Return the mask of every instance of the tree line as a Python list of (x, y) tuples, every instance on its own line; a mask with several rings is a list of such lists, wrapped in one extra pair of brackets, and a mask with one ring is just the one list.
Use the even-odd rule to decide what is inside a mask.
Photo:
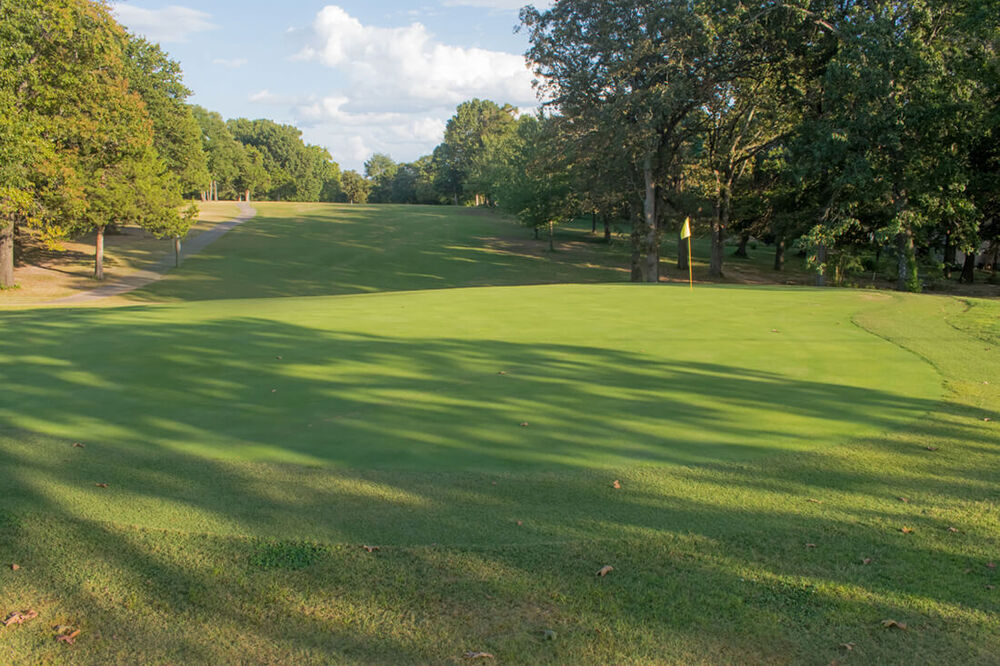
[[(127, 33), (98, 0), (28, 0), (0, 4), (0, 287), (12, 285), (12, 256), (24, 229), (52, 243), (71, 234), (97, 231), (97, 276), (105, 228), (134, 223), (161, 237), (181, 237), (197, 213), (184, 198), (252, 199), (500, 206), (538, 233), (583, 215), (602, 220), (606, 240), (619, 228), (629, 233), (632, 280), (658, 281), (663, 241), (691, 218), (697, 234), (710, 237), (710, 273), (723, 275), (727, 243), (743, 254), (751, 237), (774, 244), (776, 271), (790, 250), (807, 256), (819, 283), (840, 282), (855, 274), (892, 275), (900, 289), (919, 290), (923, 277), (955, 271), (972, 282), (980, 251), (1000, 252), (1000, 0), (757, 0), (562, 0), (544, 12), (528, 6), (520, 12), (542, 105), (533, 115), (484, 99), (460, 104), (433, 153), (404, 164), (378, 152), (364, 164), (364, 173), (341, 171), (325, 149), (304, 143), (299, 129), (267, 120), (223, 119), (219, 114), (188, 104), (179, 66), (157, 46)], [(677, 267), (687, 268), (687, 255), (681, 252)]]
[(95, 278), (103, 278), (103, 236), (108, 229), (132, 223), (160, 237), (184, 237), (198, 213), (185, 199), (261, 197), (280, 200), (333, 201), (341, 197), (339, 168), (325, 149), (303, 143), (299, 129), (265, 120), (224, 120), (218, 114), (186, 103), (191, 93), (183, 84), (181, 67), (156, 45), (129, 33), (113, 19), (106, 4), (98, 0), (23, 0), (0, 3), (0, 288), (12, 287), (14, 259), (28, 232), (51, 244), (71, 236), (95, 232)]
[[(857, 274), (893, 277), (899, 290), (920, 290), (923, 278), (956, 273), (970, 283), (984, 251), (995, 272), (1000, 244), (1000, 1), (962, 0), (945, 3), (917, 0), (562, 0), (547, 11), (522, 9), (521, 23), (531, 42), (526, 57), (537, 75), (542, 111), (522, 116), (512, 107), (478, 99), (463, 103), (448, 122), (443, 142), (431, 154), (411, 164), (395, 165), (387, 155), (373, 155), (351, 201), (498, 205), (538, 231), (556, 225), (588, 214), (602, 220), (606, 239), (615, 227), (629, 232), (633, 281), (658, 281), (664, 235), (677, 233), (690, 217), (698, 234), (710, 237), (710, 275), (723, 276), (727, 243), (744, 256), (751, 237), (775, 246), (775, 270), (782, 270), (789, 249), (807, 257), (821, 284), (842, 282)], [(688, 257), (681, 251), (677, 267), (686, 269)]]
[[(821, 284), (890, 262), (898, 289), (920, 290), (920, 271), (957, 269), (971, 282), (978, 252), (986, 244), (1000, 251), (1000, 4), (995, 0), (924, 1), (846, 0), (562, 0), (546, 12), (527, 7), (520, 15), (547, 115), (523, 123), (508, 145), (496, 147), (497, 187), (511, 184), (511, 169), (530, 182), (520, 192), (523, 219), (568, 219), (583, 210), (625, 222), (631, 230), (633, 280), (657, 281), (661, 237), (678, 232), (689, 215), (711, 239), (710, 274), (722, 276), (726, 239), (764, 238), (777, 245), (776, 268), (781, 269), (785, 248), (794, 247), (807, 254)], [(957, 250), (967, 257), (956, 267)]]

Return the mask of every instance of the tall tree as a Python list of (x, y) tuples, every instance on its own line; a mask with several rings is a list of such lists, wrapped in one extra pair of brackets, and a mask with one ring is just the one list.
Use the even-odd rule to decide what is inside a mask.
[(462, 197), (471, 196), (477, 205), (490, 198), (486, 183), (477, 176), (476, 165), (490, 137), (512, 131), (514, 126), (517, 109), (510, 105), (500, 105), (489, 100), (473, 99), (458, 106), (455, 114), (447, 123), (443, 142), (434, 152), (438, 173), (437, 186), (457, 205)]
[(152, 121), (154, 147), (170, 171), (178, 180), (183, 195), (193, 195), (203, 190), (210, 179), (201, 138), (201, 130), (191, 108), (185, 102), (192, 92), (184, 86), (179, 64), (168, 57), (159, 46), (139, 37), (129, 36), (125, 46), (127, 73), (131, 87), (142, 97)]
[(348, 203), (355, 204), (360, 204), (367, 203), (371, 185), (362, 175), (353, 170), (349, 170), (342, 173), (341, 184), (344, 197)]
[(392, 201), (392, 183), (400, 167), (389, 155), (382, 153), (375, 153), (364, 164), (365, 176), (371, 184), (371, 188), (368, 199), (374, 203), (388, 203)]

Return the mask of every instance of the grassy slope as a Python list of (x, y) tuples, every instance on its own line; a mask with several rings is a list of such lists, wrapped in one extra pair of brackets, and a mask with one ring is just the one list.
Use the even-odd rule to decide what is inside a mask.
[[(205, 304), (65, 314), (25, 313), (3, 319), (0, 373), (29, 411), (4, 400), (0, 453), (8, 463), (0, 473), (0, 559), (17, 561), (21, 571), (0, 571), (0, 610), (35, 607), (43, 618), (21, 628), (0, 630), (0, 658), (136, 661), (458, 661), (465, 650), (488, 650), (504, 662), (606, 661), (850, 663), (936, 661), (991, 663), (1000, 648), (996, 570), (985, 565), (1000, 559), (997, 424), (982, 421), (998, 404), (996, 351), (997, 303), (922, 297), (884, 297), (853, 292), (716, 289), (696, 291), (623, 287), (534, 288)], [(86, 631), (74, 649), (55, 644), (50, 626), (76, 624)], [(946, 379), (946, 398), (936, 404), (940, 381), (911, 355), (925, 357)], [(641, 463), (623, 461), (616, 444), (624, 433)], [(906, 633), (881, 628), (887, 617), (909, 623)], [(90, 339), (114, 340), (116, 356), (90, 345)], [(908, 350), (866, 335), (852, 325), (853, 321)], [(708, 429), (731, 446), (697, 440)], [(657, 307), (653, 322), (637, 313), (652, 301)], [(616, 568), (605, 580), (592, 575), (604, 563)], [(31, 355), (10, 341), (31, 338)], [(542, 641), (543, 628), (558, 632), (556, 641)], [(371, 555), (360, 544), (382, 545)]]
[(183, 271), (134, 295), (136, 300), (186, 300), (325, 295), (492, 285), (512, 285), (537, 283), (621, 281), (628, 278), (623, 272), (622, 247), (610, 248), (578, 229), (561, 230), (560, 241), (574, 244), (574, 252), (543, 253), (544, 243), (530, 241), (528, 231), (486, 211), (440, 207), (258, 203), (258, 216), (236, 234), (230, 234), (186, 262)]

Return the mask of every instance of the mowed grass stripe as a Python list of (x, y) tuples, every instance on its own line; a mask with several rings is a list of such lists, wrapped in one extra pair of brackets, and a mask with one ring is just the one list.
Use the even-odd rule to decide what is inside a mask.
[[(12, 466), (7, 482), (13, 505), (32, 504), (26, 480), (90, 519), (231, 534), (250, 533), (337, 541), (361, 538), (363, 531), (342, 525), (360, 515), (387, 527), (378, 536), (401, 543), (492, 542), (492, 529), (476, 523), (447, 537), (416, 527), (438, 502), (462, 504), (461, 495), (425, 502), (425, 490), (436, 483), (473, 489), (487, 474), (506, 474), (512, 488), (531, 484), (539, 475), (571, 496), (575, 484), (586, 497), (593, 479), (638, 474), (640, 470), (738, 461), (825, 448), (899, 429), (936, 407), (942, 389), (940, 377), (925, 361), (851, 324), (852, 312), (871, 303), (855, 292), (778, 291), (740, 288), (682, 289), (622, 285), (495, 288), (330, 298), (246, 300), (69, 313), (54, 321), (42, 310), (4, 320), (2, 379), (19, 397), (0, 406), (0, 415), (12, 432), (0, 440)], [(585, 525), (563, 532), (534, 534), (533, 539), (578, 538), (589, 531)], [(114, 354), (92, 347), (79, 331), (114, 342)], [(366, 478), (377, 470), (411, 472), (407, 475)], [(113, 483), (111, 494), (93, 486), (97, 481)], [(811, 314), (794, 320), (787, 315), (796, 308)], [(645, 324), (657, 333), (657, 340), (640, 334)], [(72, 441), (87, 443), (86, 452), (68, 448)]]
[[(962, 320), (962, 304), (950, 299), (892, 298), (855, 317), (863, 325), (920, 353), (947, 375), (949, 392), (933, 411), (893, 431), (815, 450), (713, 464), (476, 473), (427, 469), (340, 470), (254, 463), (215, 462), (179, 457), (165, 470), (160, 456), (121, 461), (141, 475), (143, 487), (95, 489), (72, 499), (61, 489), (71, 468), (93, 473), (104, 452), (51, 448), (47, 437), (20, 443), (45, 449), (46, 458), (5, 473), (20, 484), (7, 496), (28, 496), (30, 505), (3, 508), (0, 550), (25, 565), (0, 591), (7, 607), (34, 606), (50, 620), (79, 623), (87, 637), (70, 654), (79, 661), (257, 661), (418, 663), (458, 661), (466, 650), (485, 650), (510, 663), (826, 663), (847, 658), (866, 663), (993, 663), (999, 650), (995, 562), (1000, 543), (996, 511), (1000, 449), (994, 425), (983, 420), (982, 394), (965, 392), (1000, 370), (982, 342), (947, 325)], [(11, 658), (65, 659), (67, 653), (44, 630), (31, 627), (4, 635)], [(145, 500), (143, 521), (164, 522), (160, 498), (172, 508), (178, 531), (129, 527), (130, 508)], [(107, 502), (121, 512), (116, 523), (84, 518)], [(327, 537), (343, 546), (303, 537), (318, 519)], [(214, 530), (227, 520), (233, 536), (190, 534), (189, 529)], [(908, 631), (885, 630), (880, 622), (891, 618), (907, 624)], [(593, 573), (607, 563), (616, 570), (602, 580)], [(976, 378), (954, 373), (966, 363), (975, 368)], [(543, 641), (543, 629), (557, 631), (557, 641)], [(212, 485), (216, 502), (206, 502), (204, 486)], [(365, 543), (383, 546), (371, 555), (360, 547)], [(610, 488), (612, 473), (622, 481), (622, 489)]]
[(164, 301), (326, 295), (476, 286), (579, 282), (626, 281), (624, 245), (609, 246), (579, 227), (559, 229), (560, 246), (568, 251), (548, 253), (544, 243), (530, 240), (530, 231), (490, 211), (436, 206), (389, 206), (277, 203), (254, 203), (259, 215), (186, 262), (164, 280), (132, 294), (135, 301)]

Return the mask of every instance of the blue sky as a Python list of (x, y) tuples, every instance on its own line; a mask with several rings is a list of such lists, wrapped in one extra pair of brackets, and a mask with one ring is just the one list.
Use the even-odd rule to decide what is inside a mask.
[(307, 141), (326, 147), (343, 168), (359, 169), (372, 152), (386, 152), (398, 161), (408, 161), (428, 153), (441, 141), (445, 123), (459, 102), (479, 96), (527, 109), (537, 104), (522, 54), (527, 47), (526, 35), (514, 33), (519, 8), (526, 0), (428, 0), (423, 2), (339, 0), (335, 3), (305, 1), (219, 0), (185, 4), (185, 0), (133, 0), (111, 3), (117, 17), (128, 29), (159, 43), (183, 67), (186, 84), (195, 92), (190, 100), (227, 117), (267, 118), (300, 126)]

